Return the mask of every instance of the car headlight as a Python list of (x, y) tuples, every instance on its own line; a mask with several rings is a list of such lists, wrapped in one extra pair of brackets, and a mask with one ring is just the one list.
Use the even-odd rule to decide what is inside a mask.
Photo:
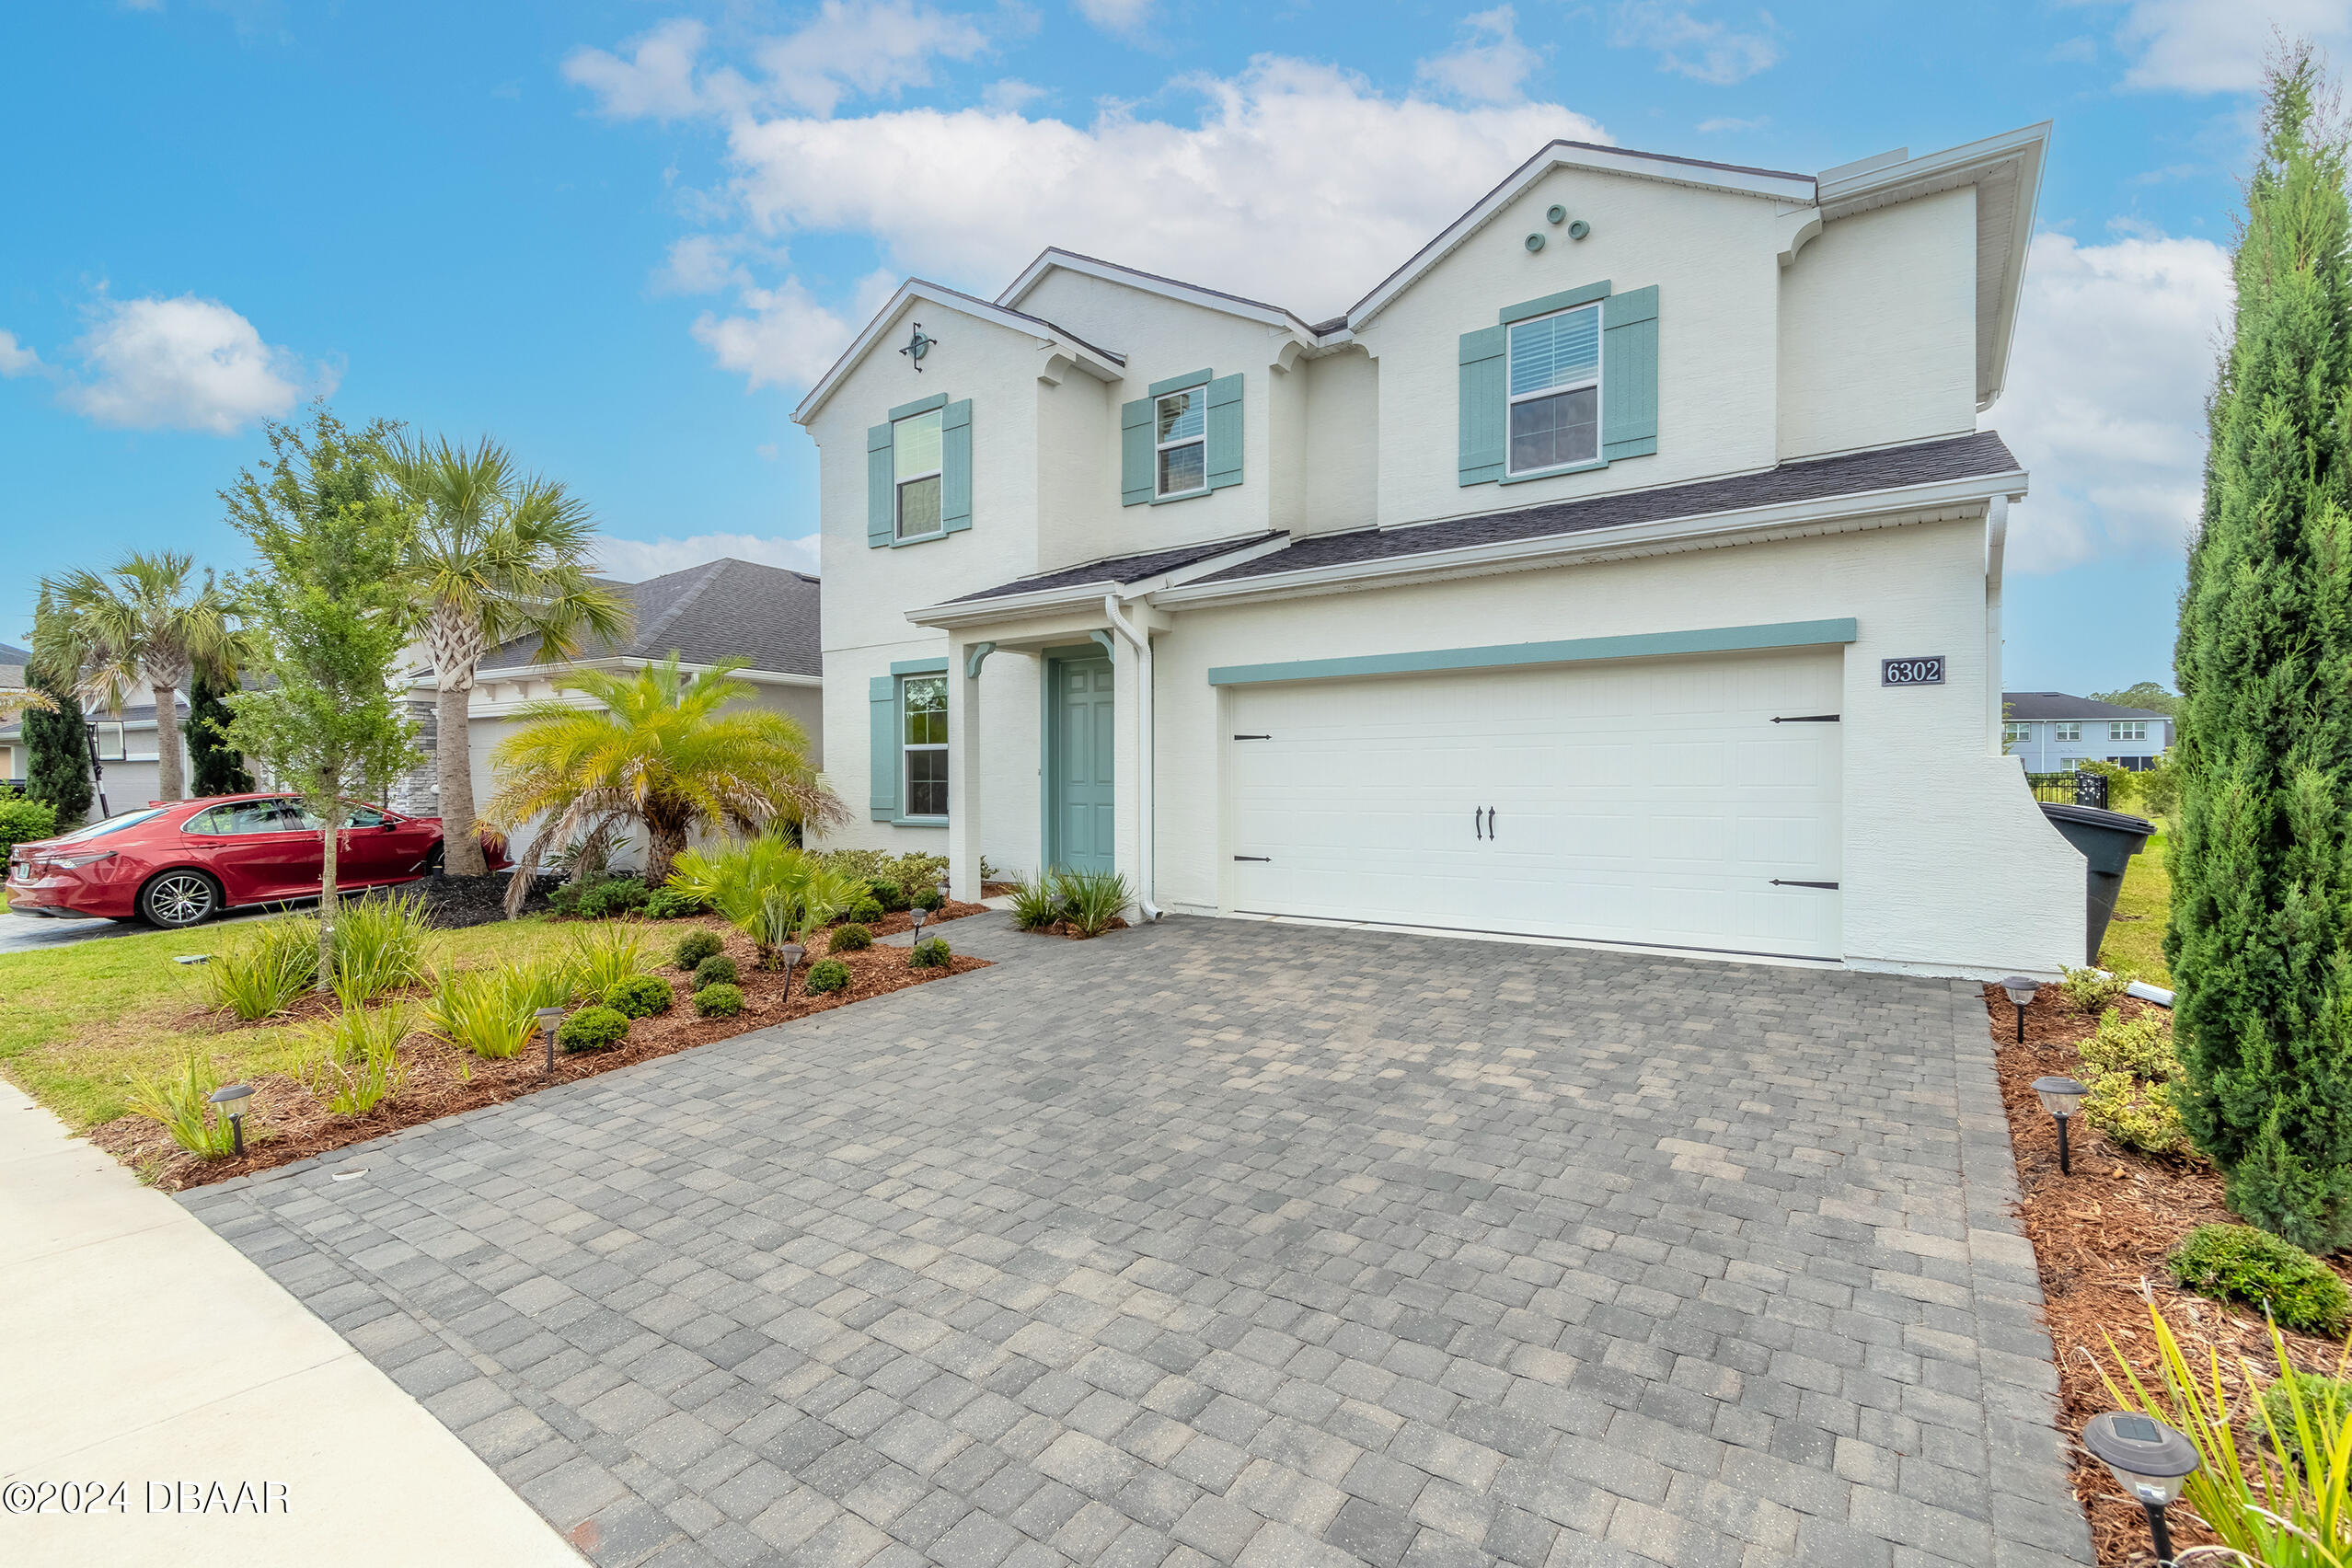
[(115, 851), (96, 851), (52, 859), (47, 862), (52, 870), (71, 870), (115, 857)]

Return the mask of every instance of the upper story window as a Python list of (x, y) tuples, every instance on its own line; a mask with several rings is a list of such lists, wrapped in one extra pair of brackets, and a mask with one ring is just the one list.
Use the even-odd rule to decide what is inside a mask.
[(2029, 743), (2032, 737), (2032, 725), (2028, 722), (2005, 722), (2003, 729), (2004, 744), (2021, 744)]
[(1598, 460), (1600, 443), (1600, 305), (1597, 304), (1512, 324), (1508, 335), (1508, 472), (1516, 475)]
[(949, 783), (947, 741), (947, 680), (942, 674), (906, 678), (902, 685), (903, 737), (902, 742), (905, 815), (917, 817), (946, 817), (949, 813)]
[(894, 536), (902, 541), (939, 534), (942, 528), (943, 410), (936, 409), (894, 421), (892, 427), (893, 473), (895, 497)]
[(2080, 721), (2060, 721), (2053, 724), (2053, 739), (2061, 742), (2079, 742), (2081, 738), (2081, 725)]
[(2147, 725), (2145, 721), (2110, 721), (2109, 726), (2109, 740), (2114, 741), (2144, 741), (2147, 737)]
[(97, 725), (98, 757), (102, 761), (125, 759), (124, 725), (116, 721), (99, 721)]
[(1201, 386), (1161, 396), (1155, 400), (1155, 452), (1156, 496), (1162, 499), (1192, 493), (1206, 488), (1206, 386)]

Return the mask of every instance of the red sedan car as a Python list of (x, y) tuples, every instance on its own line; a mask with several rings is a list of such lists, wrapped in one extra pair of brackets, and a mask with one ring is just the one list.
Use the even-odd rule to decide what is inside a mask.
[[(317, 896), (322, 870), (321, 820), (295, 797), (250, 794), (153, 804), (48, 840), (18, 844), (10, 854), (6, 886), (9, 910), (30, 916), (138, 918), (169, 929), (196, 925), (228, 908)], [(338, 882), (340, 889), (361, 889), (413, 881), (439, 869), (444, 847), (439, 818), (401, 816), (369, 805), (351, 805), (339, 836)]]

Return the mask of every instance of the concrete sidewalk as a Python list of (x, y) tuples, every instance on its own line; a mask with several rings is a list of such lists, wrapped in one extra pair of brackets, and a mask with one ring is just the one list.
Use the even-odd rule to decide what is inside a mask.
[[(435, 1564), (437, 1568), (581, 1568), (581, 1557), (454, 1435), (291, 1295), (182, 1207), (65, 1129), (11, 1085), (0, 1084), (0, 1562), (69, 1568), (234, 1561), (245, 1568)], [(58, 1491), (85, 1512), (63, 1513)]]

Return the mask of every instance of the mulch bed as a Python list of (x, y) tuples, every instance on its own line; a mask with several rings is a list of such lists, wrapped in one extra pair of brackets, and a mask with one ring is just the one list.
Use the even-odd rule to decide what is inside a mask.
[[(417, 894), (424, 899), (428, 919), (436, 928), (455, 929), (492, 923), (508, 917), (504, 904), (511, 879), (500, 875), (463, 878), (436, 874), (397, 889), (400, 894)], [(535, 886), (527, 895), (521, 914), (543, 914), (548, 911), (548, 895), (565, 881), (560, 875), (544, 874), (535, 878)]]
[[(335, 1116), (294, 1078), (271, 1073), (252, 1078), (245, 1156), (210, 1161), (179, 1147), (153, 1122), (130, 1114), (92, 1128), (88, 1138), (167, 1191), (179, 1191), (294, 1162), (430, 1121), (873, 997), (987, 966), (987, 961), (955, 953), (946, 968), (913, 969), (905, 948), (879, 945), (856, 952), (826, 955), (822, 938), (786, 986), (786, 975), (756, 969), (751, 943), (721, 921), (702, 919), (646, 923), (663, 951), (659, 975), (672, 984), (672, 1010), (635, 1021), (622, 1043), (601, 1053), (559, 1053), (550, 1074), (540, 1044), (507, 1060), (486, 1060), (425, 1033), (411, 1034), (400, 1050), (409, 1073), (398, 1092), (362, 1117)], [(733, 1019), (700, 1019), (693, 1012), (690, 976), (667, 965), (667, 950), (696, 926), (716, 930), (741, 970), (745, 1009)], [(810, 996), (803, 986), (812, 963), (830, 955), (848, 966), (851, 983), (840, 992)], [(986, 911), (982, 905), (951, 903), (926, 921), (926, 927)], [(879, 937), (912, 929), (910, 916), (899, 912), (869, 928)], [(296, 1019), (332, 1014), (332, 1004), (306, 1002), (293, 1011)]]
[[(2076, 1045), (2095, 1032), (2096, 1020), (2075, 1011), (2057, 986), (2044, 987), (2026, 1011), (2024, 1044), (2014, 1044), (2015, 1011), (1998, 985), (1984, 988), (2022, 1198), (2019, 1214), (2036, 1255), (2046, 1323), (2058, 1355), (2062, 1406), (2060, 1427), (2073, 1468), (2073, 1489), (2090, 1521), (2100, 1564), (2114, 1568), (2150, 1562), (2145, 1515), (2077, 1441), (2090, 1417), (2116, 1407), (2099, 1373), (2120, 1351), (2150, 1387), (2162, 1387), (2148, 1302), (2161, 1309), (2191, 1364), (2206, 1367), (2217, 1350), (2232, 1384), (2242, 1359), (2269, 1373), (2277, 1362), (2261, 1312), (2189, 1294), (2175, 1286), (2162, 1259), (2197, 1225), (2243, 1223), (2226, 1209), (2220, 1175), (2199, 1158), (2155, 1159), (2113, 1146), (2080, 1114), (2070, 1126), (2072, 1176), (2059, 1174), (2056, 1125), (2030, 1088), (2036, 1077), (2083, 1074)], [(2288, 1332), (2286, 1339), (2298, 1368), (2335, 1374), (2345, 1348), (2333, 1341)], [(2183, 1505), (2171, 1510), (2175, 1550), (2213, 1541)], [(2117, 1004), (2127, 1020), (2164, 1010), (2133, 997)], [(2341, 1258), (2326, 1261), (2352, 1282)]]

